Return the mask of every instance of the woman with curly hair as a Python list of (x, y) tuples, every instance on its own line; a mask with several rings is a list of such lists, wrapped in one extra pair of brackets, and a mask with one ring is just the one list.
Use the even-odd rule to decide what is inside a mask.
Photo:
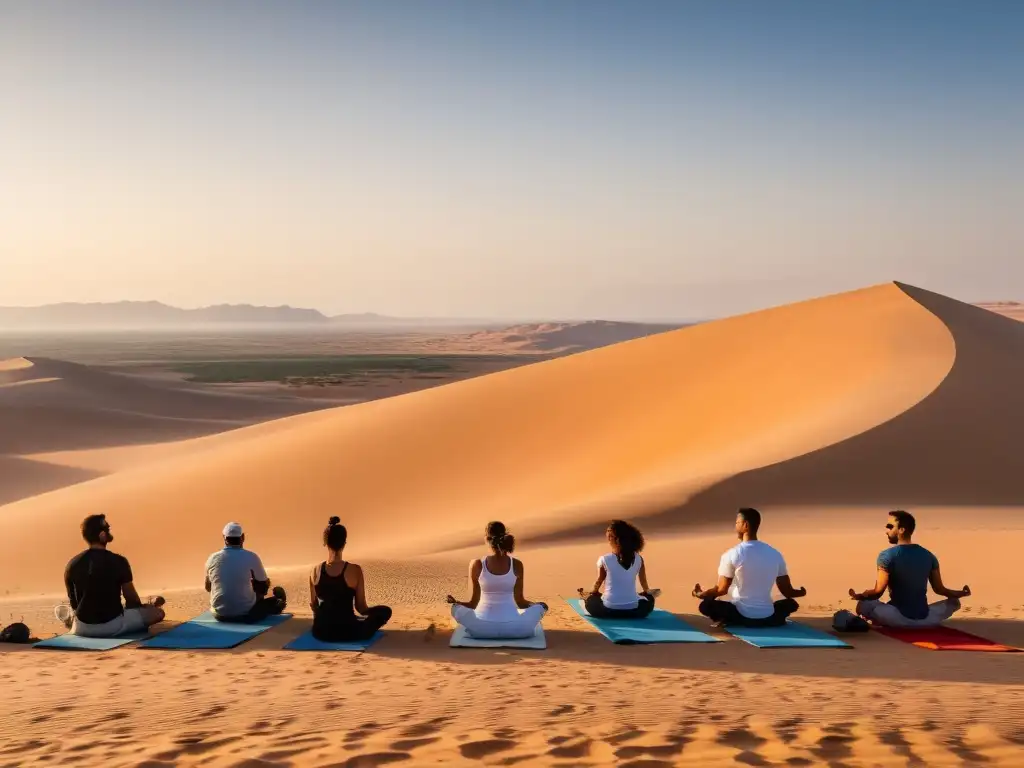
[[(654, 610), (655, 595), (649, 588), (644, 560), (639, 554), (644, 545), (643, 535), (636, 527), (622, 520), (613, 520), (606, 530), (606, 535), (611, 551), (597, 560), (598, 578), (592, 591), (588, 594), (582, 588), (578, 590), (588, 613), (596, 618), (644, 618)], [(635, 588), (638, 579), (643, 592), (638, 593)]]
[(479, 639), (503, 639), (526, 638), (533, 636), (548, 607), (545, 603), (526, 601), (523, 591), (524, 569), (521, 561), (511, 557), (515, 544), (514, 538), (503, 523), (495, 521), (488, 524), (485, 530), (485, 539), (491, 551), (490, 555), (471, 561), (469, 571), (469, 579), (472, 596), (469, 601), (459, 602), (450, 594), (445, 599), (452, 606), (452, 617), (464, 627), (468, 636)]
[(344, 561), (342, 553), (347, 541), (347, 531), (338, 517), (331, 517), (323, 535), (324, 544), (328, 551), (327, 559), (313, 569), (310, 575), (310, 605), (314, 614), (312, 633), (315, 638), (323, 642), (352, 642), (370, 639), (392, 617), (392, 609), (386, 606), (367, 606), (365, 596), (365, 584), (361, 566)]

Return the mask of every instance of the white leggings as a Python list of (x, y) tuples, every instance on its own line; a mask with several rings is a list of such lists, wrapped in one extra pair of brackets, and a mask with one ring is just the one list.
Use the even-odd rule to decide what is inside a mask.
[(508, 621), (490, 621), (477, 618), (475, 610), (459, 605), (453, 605), (452, 610), (452, 615), (455, 620), (466, 629), (466, 633), (471, 637), (478, 639), (512, 639), (532, 637), (545, 613), (544, 605), (534, 604), (519, 613), (518, 618)]

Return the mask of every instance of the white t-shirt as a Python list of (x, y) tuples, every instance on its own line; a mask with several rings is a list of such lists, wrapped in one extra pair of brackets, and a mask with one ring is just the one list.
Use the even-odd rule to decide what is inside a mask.
[(606, 572), (606, 579), (602, 596), (602, 602), (609, 609), (627, 610), (637, 608), (639, 601), (636, 585), (636, 579), (643, 562), (640, 554), (635, 554), (630, 569), (625, 569), (620, 565), (615, 554), (610, 553), (600, 557), (597, 563), (599, 568), (603, 566)]
[(266, 581), (267, 577), (262, 562), (257, 554), (241, 547), (228, 546), (209, 557), (206, 566), (207, 577), (211, 584), (211, 609), (217, 616), (236, 617), (246, 615), (257, 602), (257, 596), (253, 590), (251, 580)]
[(722, 555), (718, 575), (733, 579), (729, 592), (729, 598), (743, 616), (752, 619), (767, 618), (774, 613), (772, 590), (777, 578), (788, 574), (785, 562), (780, 552), (763, 541), (743, 541)]

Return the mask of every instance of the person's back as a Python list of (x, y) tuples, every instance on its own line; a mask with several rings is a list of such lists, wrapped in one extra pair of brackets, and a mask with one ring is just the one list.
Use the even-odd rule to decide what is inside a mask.
[(105, 549), (90, 548), (75, 556), (66, 567), (65, 579), (69, 586), (70, 597), (77, 621), (90, 625), (102, 625), (121, 617), (125, 611), (121, 599), (122, 585), (132, 582), (133, 578), (130, 566), (126, 558)]
[(927, 591), (931, 572), (939, 566), (936, 556), (925, 548), (917, 544), (896, 544), (880, 553), (877, 564), (889, 574), (889, 603), (898, 609), (902, 615), (909, 619), (920, 620), (929, 617), (929, 608)]
[(207, 577), (211, 586), (210, 595), (211, 610), (218, 616), (244, 616), (251, 610), (258, 600), (258, 596), (253, 588), (253, 577), (261, 581), (266, 579), (262, 562), (256, 553), (238, 546), (226, 546), (221, 550), (212, 554), (206, 564)]
[(637, 577), (643, 562), (641, 556), (636, 553), (632, 553), (632, 561), (626, 568), (621, 564), (618, 556), (614, 553), (608, 553), (599, 560), (599, 567), (603, 566), (607, 575), (605, 590), (602, 594), (602, 602), (606, 608), (614, 610), (624, 610), (635, 609), (638, 604), (638, 593), (636, 589)]
[(349, 566), (349, 562), (341, 562), (341, 572), (331, 573), (332, 568), (336, 567), (337, 563), (330, 565), (325, 561), (320, 564), (317, 578), (314, 585), (315, 595), (321, 605), (317, 615), (324, 621), (328, 616), (332, 621), (344, 617), (355, 618), (354, 605), (356, 594), (355, 589), (347, 582), (346, 573)]
[(741, 542), (724, 554), (720, 566), (720, 574), (729, 575), (733, 580), (729, 593), (730, 599), (740, 613), (747, 618), (756, 619), (766, 618), (773, 615), (774, 609), (772, 591), (778, 577), (786, 575), (786, 569), (783, 557), (780, 552), (764, 542), (759, 540)]
[[(517, 580), (515, 572), (515, 559), (508, 555), (481, 558), (481, 573), (479, 578), (480, 590), (480, 601), (475, 610), (477, 618), (488, 621), (515, 621), (520, 615), (515, 600), (514, 591)], [(495, 567), (503, 560), (508, 562), (507, 572), (496, 574), (487, 567), (489, 558)]]

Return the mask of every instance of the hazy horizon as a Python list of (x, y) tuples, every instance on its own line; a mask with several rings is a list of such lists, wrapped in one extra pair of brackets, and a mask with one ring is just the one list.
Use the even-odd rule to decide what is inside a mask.
[(0, 307), (148, 299), (187, 309), (224, 303), (315, 308), (328, 315), (370, 313), (402, 317), (649, 320), (713, 318), (898, 279), (969, 302), (1024, 299), (1024, 45), (1024, 7), (1016, 3), (875, 2), (829, 7), (795, 3), (709, 5), (528, 2), (504, 6), (442, 1), (429, 6), (252, 2), (153, 4), (113, 2), (20, 4), (4, 9), (0, 32), (0, 125)]

